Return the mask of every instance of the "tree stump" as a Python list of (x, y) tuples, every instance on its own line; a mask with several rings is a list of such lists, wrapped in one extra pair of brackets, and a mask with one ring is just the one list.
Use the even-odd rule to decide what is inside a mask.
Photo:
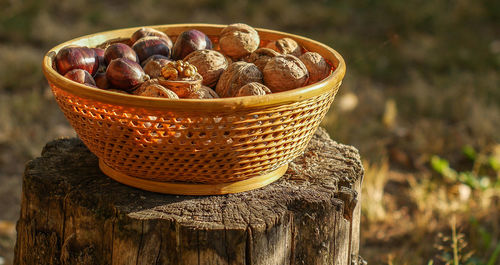
[(363, 175), (363, 168), (356, 148), (333, 142), (324, 129), (319, 129), (314, 136), (304, 154), (290, 163), (287, 173), (279, 180), (263, 188), (242, 193), (218, 196), (178, 196), (158, 194), (135, 189), (118, 183), (107, 177), (99, 170), (97, 157), (91, 154), (79, 139), (60, 139), (48, 143), (42, 151), (42, 156), (27, 163), (23, 181), (22, 206), (21, 215), (17, 225), (18, 234), (15, 252), (15, 264), (63, 264), (236, 264), (254, 265), (311, 264), (359, 264), (360, 187)]

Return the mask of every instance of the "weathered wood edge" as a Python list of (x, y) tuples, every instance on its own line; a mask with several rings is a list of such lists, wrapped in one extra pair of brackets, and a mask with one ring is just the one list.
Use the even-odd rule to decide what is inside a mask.
[[(357, 150), (352, 147), (338, 144), (330, 140), (326, 131), (320, 128), (314, 137), (312, 143), (317, 142), (314, 149), (308, 148), (303, 155), (290, 164), (290, 170), (276, 185), (286, 188), (290, 185), (296, 185), (302, 189), (298, 191), (284, 188), (298, 198), (294, 202), (256, 218), (245, 220), (239, 218), (231, 219), (221, 218), (197, 220), (196, 216), (182, 219), (182, 215), (162, 214), (153, 209), (154, 202), (158, 202), (159, 195), (137, 190), (115, 183), (104, 177), (93, 178), (101, 172), (95, 172), (96, 160), (79, 140), (75, 139), (56, 140), (48, 143), (42, 152), (42, 157), (34, 160), (27, 164), (23, 189), (23, 202), (31, 200), (30, 195), (38, 192), (47, 191), (51, 197), (61, 199), (59, 202), (48, 202), (47, 219), (45, 226), (49, 232), (33, 238), (28, 235), (24, 239), (47, 242), (62, 249), (60, 262), (68, 258), (70, 246), (76, 235), (66, 233), (66, 209), (71, 206), (66, 204), (79, 201), (79, 205), (73, 205), (82, 211), (99, 209), (102, 219), (109, 219), (107, 225), (112, 225), (112, 231), (121, 224), (136, 224), (142, 236), (153, 230), (157, 224), (156, 219), (160, 219), (187, 231), (216, 229), (223, 229), (225, 233), (229, 232), (228, 240), (245, 238), (246, 246), (244, 252), (247, 264), (251, 264), (252, 249), (248, 249), (256, 234), (275, 226), (277, 222), (296, 222), (296, 219), (306, 220), (304, 216), (300, 216), (304, 206), (309, 210), (314, 205), (321, 207), (326, 204), (336, 208), (341, 217), (351, 226), (349, 235), (351, 244), (346, 252), (351, 254), (352, 263), (356, 264), (359, 241), (359, 209), (358, 196), (363, 174), (363, 169)], [(73, 179), (65, 179), (58, 184), (56, 179), (44, 178), (47, 173), (60, 174), (74, 174), (66, 171), (64, 166), (51, 168), (43, 165), (53, 162), (52, 158), (62, 152), (73, 153), (76, 157), (65, 162), (64, 156), (58, 163), (63, 165), (69, 162), (75, 167), (88, 171), (92, 177), (82, 179), (75, 183)], [(113, 185), (115, 190), (131, 192), (131, 196), (149, 202), (130, 207), (127, 201), (114, 200), (108, 201), (93, 201), (88, 195), (103, 192), (102, 187)], [(309, 174), (313, 167), (309, 162), (314, 161), (314, 156), (319, 157), (318, 153), (344, 163), (344, 167), (333, 170), (324, 170), (327, 178), (317, 178), (318, 171), (315, 179)], [(241, 202), (266, 193), (265, 189), (271, 188), (273, 184), (261, 190), (239, 194), (219, 196), (214, 200), (220, 203), (241, 198)], [(62, 214), (64, 222), (60, 231), (51, 233), (50, 216), (55, 217)], [(202, 200), (207, 198), (176, 196), (169, 197), (173, 204), (188, 200)], [(236, 207), (229, 212), (239, 211), (247, 203), (228, 205), (224, 207)], [(79, 255), (89, 256), (89, 248), (79, 246)], [(333, 153), (324, 151), (334, 145), (337, 152)], [(16, 244), (16, 262), (19, 262), (20, 253)], [(144, 225), (146, 220), (154, 220), (148, 226), (145, 231)], [(303, 206), (302, 196), (311, 197)], [(290, 231), (292, 241), (298, 231)], [(22, 212), (22, 218), (31, 215), (27, 212)], [(293, 211), (295, 215), (287, 215), (287, 211)], [(224, 253), (229, 249), (219, 246)], [(311, 193), (307, 191), (312, 187), (316, 189)], [(93, 188), (82, 193), (88, 186)], [(158, 252), (164, 247), (161, 242)], [(259, 217), (269, 216), (271, 220)], [(234, 231), (244, 231), (243, 235)], [(141, 241), (138, 251), (139, 256), (141, 248)], [(108, 207), (111, 205), (120, 205), (117, 207)], [(277, 221), (274, 216), (281, 216)], [(243, 253), (234, 253), (230, 255), (238, 255)], [(18, 227), (24, 221), (20, 220)], [(307, 230), (308, 225), (302, 229)], [(242, 226), (240, 221), (247, 226)], [(43, 171), (44, 175), (39, 175)]]

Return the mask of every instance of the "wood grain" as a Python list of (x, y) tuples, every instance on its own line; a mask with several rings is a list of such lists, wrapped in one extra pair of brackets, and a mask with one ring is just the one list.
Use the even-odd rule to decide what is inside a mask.
[(77, 139), (60, 139), (48, 143), (40, 156), (27, 164), (23, 182), (23, 191), (21, 217), (17, 225), (18, 235), (15, 254), (15, 264), (240, 264), (250, 265), (265, 264), (271, 265), (290, 264), (358, 264), (359, 226), (359, 194), (363, 171), (358, 152), (355, 148), (333, 142), (323, 129), (318, 129), (304, 154), (290, 163), (287, 173), (277, 181), (265, 187), (251, 191), (235, 194), (216, 196), (185, 196), (165, 195), (139, 190), (117, 183), (100, 172), (97, 158)]

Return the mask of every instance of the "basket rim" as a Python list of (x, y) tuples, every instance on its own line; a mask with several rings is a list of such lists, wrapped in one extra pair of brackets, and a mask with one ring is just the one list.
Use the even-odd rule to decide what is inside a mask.
[[(197, 23), (195, 24), (174, 24), (143, 26), (118, 29), (91, 34), (69, 40), (58, 45), (49, 50), (44, 56), (42, 67), (45, 76), (50, 84), (56, 86), (60, 89), (78, 96), (99, 101), (104, 103), (158, 110), (216, 111), (247, 109), (269, 107), (298, 102), (324, 93), (339, 86), (345, 74), (346, 68), (345, 62), (341, 55), (334, 49), (324, 44), (302, 36), (268, 29), (256, 28), (260, 35), (268, 36), (270, 40), (286, 37), (294, 39), (301, 45), (309, 50), (315, 50), (328, 60), (338, 62), (336, 69), (325, 79), (314, 84), (287, 91), (270, 94), (263, 96), (254, 96), (208, 99), (178, 99), (158, 98), (124, 94), (112, 92), (88, 86), (69, 80), (52, 68), (53, 59), (58, 51), (65, 46), (76, 44), (83, 46), (94, 46), (97, 42), (101, 43), (115, 38), (128, 38), (137, 30), (143, 27), (149, 27), (164, 31), (175, 31), (179, 33), (188, 29), (197, 29), (204, 32), (210, 36), (206, 31), (219, 32), (228, 25), (216, 24), (207, 24)], [(176, 34), (168, 33), (174, 37)]]

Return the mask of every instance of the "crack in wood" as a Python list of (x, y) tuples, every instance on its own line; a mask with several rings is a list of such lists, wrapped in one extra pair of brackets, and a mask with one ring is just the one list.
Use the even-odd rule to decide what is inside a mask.
[[(61, 255), (78, 258), (69, 258), (71, 262), (81, 261), (112, 265), (118, 263), (137, 265), (149, 262), (159, 264), (185, 264), (187, 259), (200, 264), (290, 265), (311, 264), (345, 264), (352, 255), (357, 256), (357, 248), (351, 247), (359, 243), (359, 238), (353, 237), (354, 223), (359, 224), (359, 217), (353, 212), (357, 204), (357, 194), (363, 170), (357, 151), (353, 148), (330, 141), (325, 131), (320, 129), (312, 139), (306, 151), (302, 156), (292, 162), (286, 174), (276, 182), (260, 189), (238, 194), (223, 196), (176, 196), (156, 194), (138, 190), (119, 184), (104, 176), (97, 168), (97, 160), (78, 139), (67, 139), (50, 142), (44, 149), (42, 156), (28, 163), (23, 183), (23, 200), (16, 252), (16, 265), (26, 265), (37, 264), (36, 259), (50, 260), (49, 243), (40, 242), (37, 237), (51, 238), (56, 244), (54, 249), (58, 254), (56, 263), (42, 263), (59, 265)], [(65, 244), (64, 240), (77, 229), (75, 244)], [(46, 202), (51, 201), (51, 205), (58, 205), (58, 209), (50, 209)], [(138, 249), (131, 253), (123, 248)], [(67, 254), (59, 253), (64, 248)], [(33, 209), (44, 209), (39, 212)]]
[(246, 237), (245, 254), (245, 265), (252, 265), (252, 256), (253, 236), (252, 229), (250, 224), (247, 225), (246, 233)]

